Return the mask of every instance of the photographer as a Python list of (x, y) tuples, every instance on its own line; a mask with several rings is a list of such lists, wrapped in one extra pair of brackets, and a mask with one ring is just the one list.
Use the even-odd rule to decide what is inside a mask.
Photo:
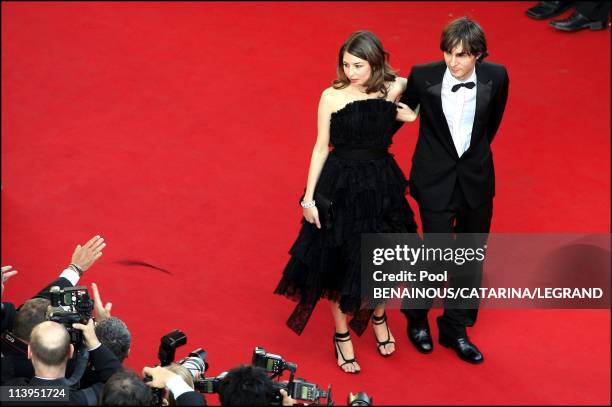
[[(50, 287), (55, 286), (63, 288), (76, 286), (83, 273), (89, 269), (102, 255), (102, 251), (106, 245), (100, 236), (95, 236), (83, 245), (77, 245), (72, 255), (70, 264), (60, 275), (57, 279), (49, 284), (15, 311), (11, 303), (3, 303), (2, 312), (2, 339), (1, 343), (2, 355), (2, 366), (1, 383), (16, 377), (32, 377), (34, 373), (31, 363), (27, 356), (27, 348), (30, 338), (30, 334), (33, 327), (46, 319), (46, 311), (50, 301), (51, 295), (49, 291)], [(6, 266), (1, 269), (3, 286), (5, 280), (16, 273), (16, 271), (10, 271), (11, 266)], [(4, 287), (1, 295), (4, 295)]]
[(50, 304), (50, 300), (43, 298), (34, 298), (25, 302), (19, 309), (14, 319), (12, 332), (7, 332), (3, 335), (3, 339), (1, 344), (2, 350), (2, 358), (1, 383), (16, 377), (32, 377), (34, 374), (34, 369), (27, 355), (27, 348), (30, 341), (30, 336), (34, 327), (42, 322), (46, 321), (46, 312), (47, 308)]
[[(47, 387), (70, 386), (65, 376), (67, 362), (75, 351), (74, 346), (71, 342), (69, 333), (63, 325), (50, 321), (46, 321), (37, 325), (32, 331), (30, 343), (28, 347), (28, 357), (33, 363), (35, 374), (33, 378), (17, 378), (5, 383), (9, 386), (43, 386)], [(83, 336), (83, 343), (87, 350), (102, 383), (103, 383), (117, 371), (121, 369), (121, 365), (117, 358), (103, 345), (99, 341), (96, 337), (93, 320), (90, 319), (87, 325), (76, 323), (72, 327), (81, 331)], [(98, 396), (102, 388), (102, 384), (98, 383), (90, 388), (69, 391), (70, 403), (84, 405), (97, 405)]]
[(127, 370), (120, 370), (113, 374), (105, 384), (102, 390), (99, 404), (110, 406), (151, 406), (154, 400), (151, 390), (140, 378), (134, 371), (126, 369)]
[(202, 395), (195, 391), (177, 374), (164, 367), (158, 366), (153, 368), (149, 367), (144, 367), (142, 373), (144, 377), (150, 377), (150, 381), (146, 382), (148, 386), (162, 389), (167, 388), (176, 401), (176, 406), (202, 406), (207, 405)]
[(131, 334), (126, 324), (121, 319), (112, 316), (110, 312), (112, 307), (110, 302), (104, 306), (96, 283), (92, 283), (91, 286), (93, 295), (95, 316), (95, 326), (96, 334), (101, 343), (105, 344), (117, 357), (122, 363), (129, 354), (131, 346)]
[(280, 391), (276, 389), (272, 380), (268, 376), (266, 372), (263, 368), (246, 365), (242, 365), (235, 368), (231, 369), (219, 384), (219, 398), (222, 406), (232, 406), (269, 405), (273, 403), (279, 393), (282, 397), (282, 405), (287, 406), (295, 405), (295, 400), (288, 396), (287, 392), (282, 389)]
[[(112, 304), (108, 303), (103, 307), (97, 285), (92, 283), (92, 290), (94, 303), (95, 317), (95, 332), (100, 342), (106, 346), (119, 360), (122, 364), (131, 350), (131, 334), (126, 325), (121, 319), (111, 316), (110, 312)], [(93, 384), (99, 382), (98, 374), (90, 363), (81, 379), (81, 385), (85, 387)], [(69, 371), (71, 366), (69, 364)]]

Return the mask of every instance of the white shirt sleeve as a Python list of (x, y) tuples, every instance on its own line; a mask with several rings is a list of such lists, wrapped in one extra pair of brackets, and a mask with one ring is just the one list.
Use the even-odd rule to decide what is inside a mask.
[(173, 376), (166, 384), (166, 386), (173, 396), (174, 396), (175, 400), (183, 394), (194, 390), (178, 375)]
[(80, 278), (79, 274), (70, 268), (66, 268), (60, 275), (59, 277), (63, 277), (67, 279), (71, 282), (73, 286), (76, 286)]
[(99, 344), (95, 346), (92, 348), (88, 349), (89, 352), (93, 351), (99, 348), (102, 344), (100, 342)]

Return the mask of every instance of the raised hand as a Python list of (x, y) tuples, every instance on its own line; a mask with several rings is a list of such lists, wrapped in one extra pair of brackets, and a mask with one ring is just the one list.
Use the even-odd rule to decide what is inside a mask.
[(111, 317), (111, 313), (112, 303), (107, 303), (104, 306), (101, 299), (98, 288), (96, 283), (92, 283), (92, 288), (94, 304), (94, 308), (97, 322), (107, 319)]
[(92, 264), (102, 256), (102, 250), (106, 245), (103, 238), (98, 235), (92, 238), (84, 246), (77, 245), (73, 254), (71, 262), (80, 268), (84, 272), (91, 267)]
[(98, 346), (100, 343), (96, 335), (95, 330), (93, 319), (89, 319), (87, 325), (79, 323), (72, 323), (73, 328), (83, 331), (83, 337), (84, 343), (87, 349), (92, 349)]
[(13, 266), (7, 265), (9, 266), (2, 266), (1, 269), (1, 292), (3, 296), (4, 290), (4, 283), (11, 277), (17, 274), (19, 272), (16, 270), (11, 270)]

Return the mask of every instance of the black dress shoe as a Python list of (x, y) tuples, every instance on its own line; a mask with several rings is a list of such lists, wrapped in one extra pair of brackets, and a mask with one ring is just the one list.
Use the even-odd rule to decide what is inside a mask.
[(430, 329), (428, 323), (423, 324), (411, 324), (409, 321), (407, 331), (408, 337), (411, 342), (416, 348), (420, 352), (426, 354), (431, 353), (433, 349), (433, 343), (431, 338)]
[(525, 13), (528, 17), (538, 20), (546, 19), (551, 18), (557, 16), (561, 14), (565, 11), (572, 5), (573, 1), (540, 1), (537, 5), (533, 7), (528, 9)]
[(474, 344), (470, 342), (467, 336), (463, 337), (453, 338), (444, 335), (440, 335), (439, 340), (440, 344), (445, 347), (454, 349), (458, 356), (463, 360), (470, 363), (475, 364), (479, 364), (483, 362), (484, 358), (482, 354)]
[(586, 17), (576, 11), (570, 16), (566, 19), (562, 20), (552, 21), (549, 24), (553, 27), (560, 30), (572, 32), (588, 28), (592, 30), (601, 30), (605, 28), (607, 21), (598, 21), (590, 20)]

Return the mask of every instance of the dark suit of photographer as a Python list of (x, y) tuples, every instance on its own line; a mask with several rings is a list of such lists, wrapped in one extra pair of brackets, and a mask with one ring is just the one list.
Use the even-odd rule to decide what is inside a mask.
[[(5, 333), (4, 331), (0, 344), (2, 353), (1, 383), (16, 377), (32, 377), (35, 373), (31, 362), (27, 356), (27, 349), (30, 334), (35, 325), (46, 320), (46, 308), (50, 303), (50, 298), (49, 287), (56, 285), (62, 288), (68, 287), (72, 287), (73, 283), (67, 277), (59, 277), (19, 307), (16, 311), (12, 322)], [(76, 272), (69, 270), (75, 274)]]
[[(68, 359), (74, 354), (74, 347), (70, 342), (70, 336), (64, 326), (58, 323), (50, 321), (45, 321), (34, 328), (28, 348), (28, 356), (32, 361), (35, 372), (34, 378), (21, 377), (9, 381), (4, 385), (11, 386), (68, 386), (69, 383), (65, 376)], [(90, 319), (87, 325), (79, 324), (73, 324), (74, 328), (83, 331), (83, 344), (89, 352), (89, 356), (100, 378), (100, 382), (89, 388), (69, 391), (69, 404), (88, 405), (97, 405), (102, 386), (114, 373), (121, 369), (121, 364), (114, 354), (104, 345), (100, 343), (96, 336), (93, 320)]]

